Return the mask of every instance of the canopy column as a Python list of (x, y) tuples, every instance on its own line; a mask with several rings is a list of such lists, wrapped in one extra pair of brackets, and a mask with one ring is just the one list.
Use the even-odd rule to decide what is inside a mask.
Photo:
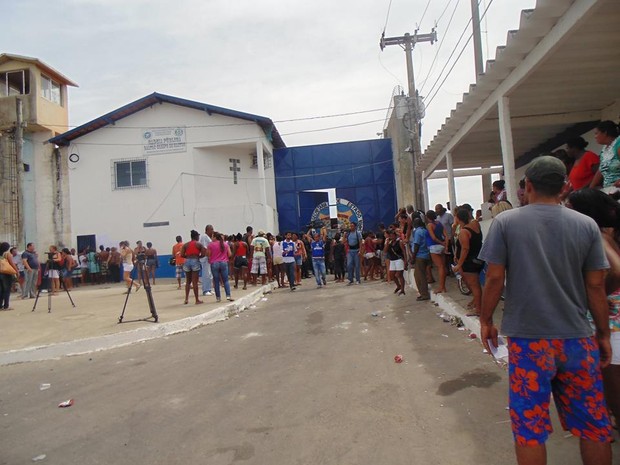
[(454, 172), (452, 160), (452, 153), (448, 152), (446, 155), (447, 174), (450, 209), (452, 209), (457, 205), (456, 200), (456, 192), (454, 178)]
[(518, 205), (517, 192), (515, 174), (515, 162), (510, 110), (510, 101), (509, 97), (504, 96), (498, 99), (499, 127), (502, 154), (502, 158), (504, 170), (504, 176), (507, 198), (512, 205)]

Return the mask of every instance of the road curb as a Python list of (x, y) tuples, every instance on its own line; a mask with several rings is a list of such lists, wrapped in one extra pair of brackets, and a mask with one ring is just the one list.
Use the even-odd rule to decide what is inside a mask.
[(62, 357), (86, 354), (125, 346), (153, 339), (190, 331), (199, 327), (225, 320), (244, 311), (262, 298), (264, 294), (271, 293), (275, 287), (275, 283), (269, 283), (236, 300), (204, 313), (165, 323), (159, 323), (119, 333), (39, 346), (0, 352), (0, 366), (22, 363), (58, 359)]

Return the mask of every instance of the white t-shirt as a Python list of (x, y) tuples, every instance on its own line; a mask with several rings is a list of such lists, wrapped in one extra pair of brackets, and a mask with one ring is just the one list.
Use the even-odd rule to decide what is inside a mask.
[[(212, 241), (212, 239), (206, 234), (202, 234), (199, 241), (205, 248), (205, 250)], [(204, 257), (203, 257), (200, 259), (208, 262), (208, 257), (206, 256)]]
[(273, 247), (272, 245), (273, 252), (273, 256), (274, 258), (279, 257), (281, 258), (282, 256), (282, 247), (280, 242), (274, 242)]

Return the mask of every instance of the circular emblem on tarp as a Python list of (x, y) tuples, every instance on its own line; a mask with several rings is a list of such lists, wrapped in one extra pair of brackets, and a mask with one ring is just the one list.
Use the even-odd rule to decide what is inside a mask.
[[(343, 229), (348, 230), (351, 222), (356, 223), (358, 230), (363, 230), (363, 215), (360, 209), (353, 203), (345, 199), (338, 198), (336, 201), (338, 225), (338, 229)], [(314, 210), (311, 217), (311, 222), (320, 221), (328, 228), (330, 228), (330, 214), (328, 202), (321, 202)]]

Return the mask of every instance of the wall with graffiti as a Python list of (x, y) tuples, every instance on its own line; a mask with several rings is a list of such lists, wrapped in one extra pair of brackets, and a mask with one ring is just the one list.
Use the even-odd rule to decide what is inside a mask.
[[(393, 222), (396, 211), (396, 195), (393, 158), (390, 139), (371, 140), (288, 148), (275, 150), (274, 155), (278, 217), (280, 231), (302, 231), (309, 225), (319, 221), (327, 226), (337, 220), (339, 228), (348, 226), (351, 221), (357, 223), (359, 229), (376, 230), (378, 223), (382, 222), (386, 224)], [(336, 188), (336, 218), (330, 217), (330, 210), (326, 192), (311, 192), (317, 189), (331, 189)]]

